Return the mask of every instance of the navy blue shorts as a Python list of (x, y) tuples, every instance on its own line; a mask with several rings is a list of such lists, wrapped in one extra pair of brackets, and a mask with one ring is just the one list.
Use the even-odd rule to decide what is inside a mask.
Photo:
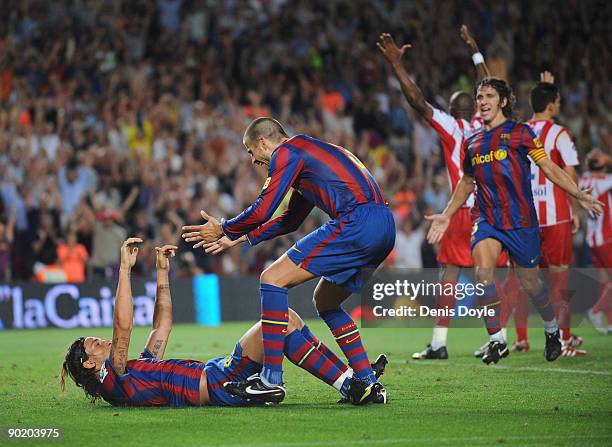
[(495, 228), (482, 219), (473, 225), (471, 240), (471, 247), (472, 251), (477, 243), (485, 239), (490, 238), (498, 240), (514, 262), (522, 267), (529, 268), (536, 268), (540, 262), (540, 232), (539, 227), (526, 228), (522, 228), (511, 230), (504, 230)]
[(223, 383), (230, 381), (239, 381), (244, 380), (250, 376), (261, 371), (262, 365), (243, 355), (240, 343), (237, 343), (233, 352), (226, 357), (212, 359), (207, 362), (204, 369), (206, 373), (207, 385), (210, 400), (208, 404), (219, 406), (245, 406), (250, 405), (250, 403), (238, 397), (231, 395), (224, 390)]
[(382, 263), (394, 247), (395, 241), (395, 225), (392, 213), (387, 206), (375, 204), (360, 205), (350, 212), (336, 219), (332, 219), (294, 244), (287, 252), (288, 257), (297, 265), (313, 274), (345, 288), (354, 293), (359, 293), (363, 287), (364, 281), (363, 272), (372, 271)]

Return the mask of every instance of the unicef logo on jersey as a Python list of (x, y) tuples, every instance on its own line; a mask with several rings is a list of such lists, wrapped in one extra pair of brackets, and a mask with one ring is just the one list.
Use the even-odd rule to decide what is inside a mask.
[(479, 155), (472, 157), (471, 162), (472, 160), (472, 166), (488, 163), (495, 161), (502, 161), (506, 159), (508, 154), (505, 149), (499, 149), (495, 150), (491, 150), (488, 154)]
[(501, 161), (507, 158), (507, 151), (503, 149), (499, 149), (494, 152), (494, 156), (497, 161)]

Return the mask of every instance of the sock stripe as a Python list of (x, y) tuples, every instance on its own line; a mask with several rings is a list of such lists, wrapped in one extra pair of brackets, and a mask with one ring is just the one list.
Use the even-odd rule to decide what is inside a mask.
[(335, 337), (336, 340), (340, 340), (344, 338), (359, 332), (359, 331), (360, 330), (356, 329), (352, 331), (347, 333), (340, 336)]
[(349, 364), (353, 369), (355, 377), (374, 382), (376, 380), (372, 370), (364, 347), (359, 334), (359, 330), (350, 315), (340, 307), (336, 309), (320, 313), (320, 315), (330, 329), (335, 339), (347, 358)]
[(307, 352), (301, 359), (298, 363), (298, 366), (300, 366), (306, 359), (315, 349), (314, 345), (313, 347), (312, 345), (309, 350)]
[(262, 319), (261, 322), (264, 323), (278, 325), (283, 325), (288, 326), (288, 322), (284, 321), (275, 321), (266, 319)]

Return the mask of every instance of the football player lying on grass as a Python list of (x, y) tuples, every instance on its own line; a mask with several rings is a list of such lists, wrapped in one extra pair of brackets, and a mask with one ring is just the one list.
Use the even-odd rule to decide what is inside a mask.
[[(152, 329), (144, 350), (138, 359), (127, 360), (133, 321), (133, 308), (130, 277), (130, 272), (137, 259), (139, 238), (128, 238), (121, 247), (121, 264), (114, 311), (112, 341), (90, 336), (77, 339), (68, 347), (61, 375), (62, 391), (68, 375), (93, 402), (100, 398), (115, 406), (192, 406), (207, 405), (240, 406), (262, 403), (250, 396), (247, 401), (247, 378), (261, 370), (263, 358), (263, 347), (260, 321), (256, 323), (242, 336), (229, 356), (210, 360), (206, 362), (183, 359), (162, 360), (172, 327), (172, 306), (169, 281), (169, 258), (175, 255), (177, 247), (168, 245), (156, 249), (157, 287)], [(354, 396), (362, 396), (367, 383), (352, 377), (352, 371), (313, 335), (298, 315), (291, 308), (284, 346), (278, 346), (289, 360), (338, 390), (342, 396), (340, 401), (361, 404), (370, 402), (385, 403), (387, 397), (380, 394), (369, 396), (359, 401)], [(385, 356), (380, 356), (376, 363), (372, 365), (377, 375), (381, 375), (387, 362)], [(279, 403), (284, 397), (284, 388), (277, 397)]]

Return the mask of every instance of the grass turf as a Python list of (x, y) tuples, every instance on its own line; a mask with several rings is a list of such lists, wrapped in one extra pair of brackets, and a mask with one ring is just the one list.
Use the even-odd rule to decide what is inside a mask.
[[(482, 344), (486, 334), (483, 329), (451, 329), (449, 336), (449, 361), (405, 361), (413, 351), (422, 349), (431, 336), (431, 329), (364, 329), (363, 336), (372, 358), (379, 352), (386, 352), (391, 362), (382, 380), (389, 393), (389, 406), (371, 405), (363, 407), (336, 404), (337, 392), (286, 361), (285, 381), (289, 391), (286, 400), (279, 406), (259, 408), (114, 408), (105, 403), (92, 406), (79, 389), (71, 385), (63, 396), (58, 389), (59, 371), (65, 347), (79, 335), (94, 335), (110, 338), (110, 329), (68, 330), (7, 331), (0, 334), (0, 444), (13, 445), (150, 445), (313, 446), (360, 445), (546, 445), (612, 445), (612, 338), (599, 335), (586, 326), (576, 331), (585, 338), (586, 358), (562, 358), (550, 365), (542, 355), (543, 337), (540, 330), (531, 330), (532, 352), (513, 353), (497, 366), (486, 366), (472, 356), (473, 349)], [(249, 325), (233, 323), (215, 329), (186, 325), (174, 327), (166, 357), (206, 359), (226, 355)], [(61, 440), (8, 440), (6, 430), (10, 427), (61, 428)], [(134, 358), (140, 351), (148, 333), (147, 328), (135, 328), (130, 353)], [(317, 322), (309, 322), (311, 330), (338, 352), (327, 328)]]

